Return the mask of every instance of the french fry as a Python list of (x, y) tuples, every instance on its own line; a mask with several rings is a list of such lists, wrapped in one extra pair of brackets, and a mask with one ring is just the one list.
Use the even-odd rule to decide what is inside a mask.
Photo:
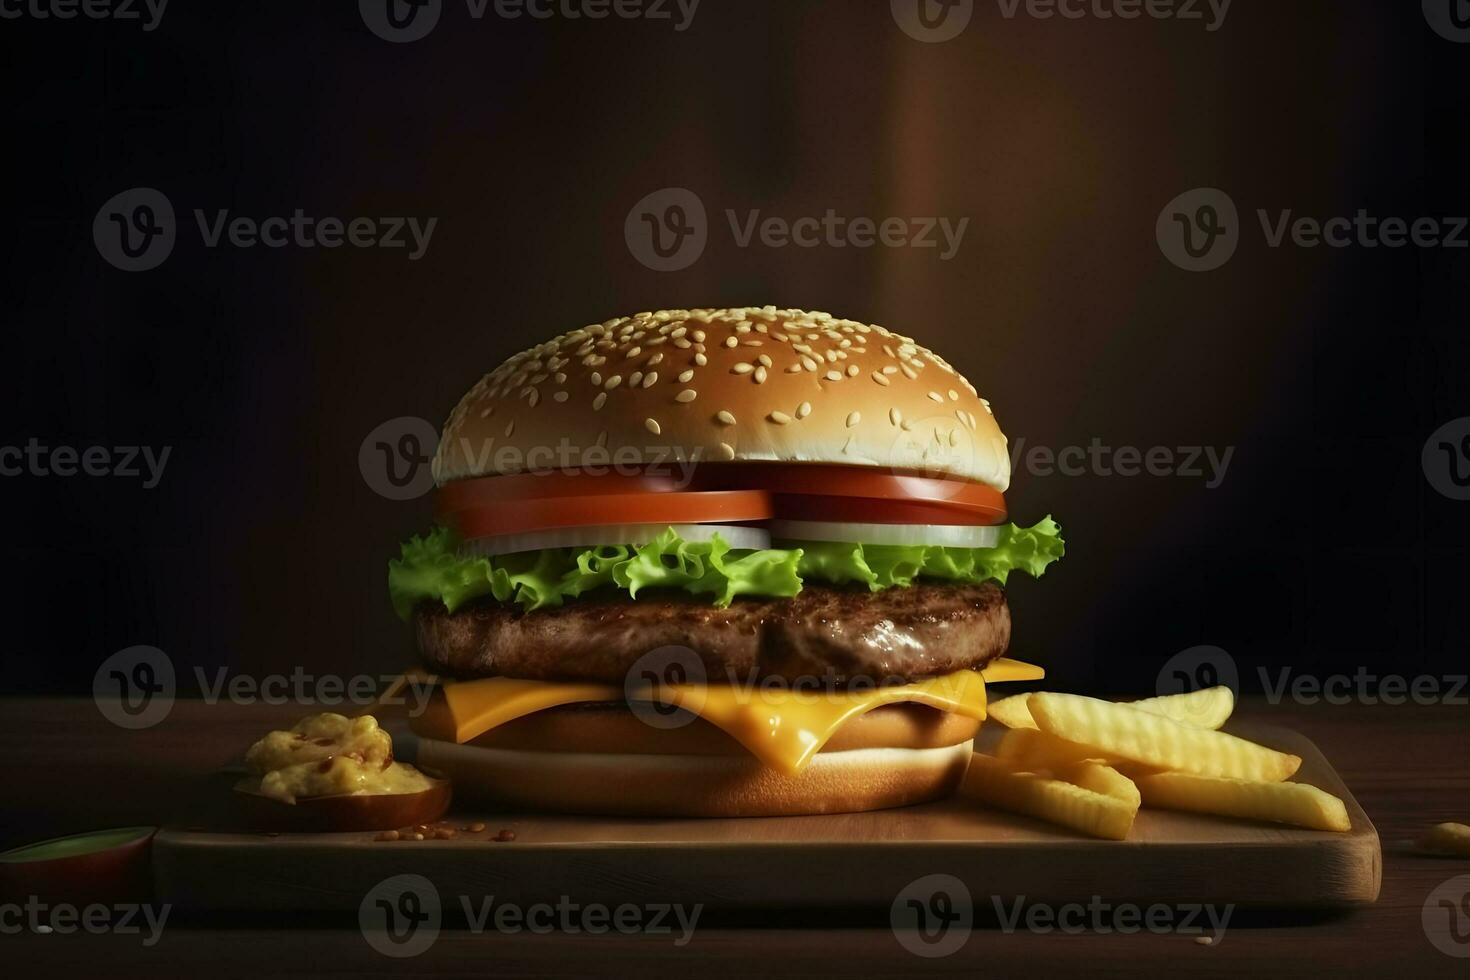
[(1443, 856), (1470, 857), (1470, 826), (1458, 823), (1440, 823), (1424, 833), (1415, 844), (1421, 852)]
[[(1126, 703), (1130, 707), (1171, 718), (1182, 723), (1209, 729), (1219, 729), (1234, 711), (1234, 695), (1228, 686), (1218, 686), (1187, 693), (1162, 696)], [(1023, 728), (1034, 729), (1038, 726), (1028, 706), (1032, 693), (1028, 692), (1010, 696), (990, 704), (986, 715), (1011, 729)]]
[(1202, 728), (1218, 730), (1232, 715), (1235, 703), (1234, 694), (1228, 686), (1223, 685), (1185, 693), (1155, 697), (1127, 703), (1129, 707), (1168, 717), (1176, 721)]
[(1192, 726), (1144, 710), (1077, 695), (1049, 693), (1032, 694), (1027, 705), (1040, 730), (1068, 741), (1088, 746), (1102, 758), (1203, 775), (1273, 782), (1283, 781), (1296, 772), (1302, 760), (1298, 757), (1270, 749), (1224, 733)]
[(1117, 799), (1137, 810), (1141, 804), (1141, 795), (1136, 783), (1112, 767), (1100, 762), (1088, 760), (1056, 769), (1053, 773), (1056, 777), (1074, 785)]
[(1136, 784), (1145, 806), (1263, 820), (1320, 830), (1343, 832), (1350, 830), (1350, 820), (1342, 800), (1316, 787), (1301, 783), (1271, 782), (1204, 776), (1186, 773), (1170, 772), (1139, 778)]
[(1011, 729), (1035, 729), (1036, 725), (1026, 705), (1029, 693), (1021, 693), (990, 703), (987, 709), (987, 716)]
[(996, 746), (995, 756), (1018, 770), (1035, 771), (1039, 769), (1053, 770), (1073, 765), (1086, 760), (1101, 760), (1101, 754), (1089, 747), (1070, 742), (1032, 728), (1020, 728), (1006, 731)]
[(1138, 808), (1113, 797), (1063, 781), (1028, 772), (1017, 772), (1000, 759), (975, 753), (972, 758), (960, 790), (961, 795), (1013, 812), (1035, 817), (1099, 838), (1119, 840), (1127, 839)]

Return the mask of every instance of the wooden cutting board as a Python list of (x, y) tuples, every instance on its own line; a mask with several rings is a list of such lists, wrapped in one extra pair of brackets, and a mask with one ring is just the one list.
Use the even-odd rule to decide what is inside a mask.
[[(1343, 797), (1353, 824), (1348, 834), (1311, 831), (1208, 816), (1150, 810), (1139, 813), (1130, 841), (1094, 841), (1028, 818), (988, 810), (962, 800), (868, 813), (783, 818), (692, 820), (624, 819), (508, 814), (460, 810), (447, 821), (458, 828), (483, 819), (487, 830), (446, 840), (377, 842), (373, 833), (272, 836), (228, 831), (228, 819), (161, 830), (153, 845), (157, 898), (187, 911), (356, 911), (365, 894), (383, 879), (400, 874), (423, 874), (443, 894), (525, 905), (568, 898), (579, 903), (701, 903), (713, 909), (815, 909), (886, 908), (905, 886), (924, 875), (944, 872), (966, 882), (977, 901), (1085, 902), (1095, 895), (1114, 903), (1230, 903), (1242, 908), (1342, 909), (1374, 902), (1380, 889), (1382, 858), (1376, 829), (1315, 745), (1294, 731), (1242, 724), (1227, 730), (1303, 758), (1297, 779)], [(502, 827), (515, 831), (513, 843), (492, 840)], [(228, 781), (213, 794), (226, 803)]]

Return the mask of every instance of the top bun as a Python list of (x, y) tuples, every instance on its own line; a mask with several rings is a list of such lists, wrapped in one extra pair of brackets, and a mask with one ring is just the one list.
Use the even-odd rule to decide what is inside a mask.
[(798, 462), (876, 467), (979, 482), (1004, 492), (1011, 476), (1006, 443), (985, 399), (943, 359), (900, 333), (826, 314), (768, 306), (761, 308), (674, 310), (639, 313), (576, 329), (511, 357), (481, 380), (463, 397), (446, 422), (433, 467), (436, 482), (583, 466), (634, 466), (683, 460)]

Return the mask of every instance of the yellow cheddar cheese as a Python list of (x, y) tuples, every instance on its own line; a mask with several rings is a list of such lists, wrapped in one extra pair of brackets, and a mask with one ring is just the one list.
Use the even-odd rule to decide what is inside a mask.
[(616, 685), (589, 683), (556, 683), (499, 677), (445, 683), (442, 692), (454, 740), (462, 745), (495, 728), (538, 711), (576, 703), (643, 701), (676, 705), (724, 731), (766, 764), (786, 773), (798, 773), (844, 723), (880, 706), (910, 701), (981, 720), (986, 716), (986, 683), (1042, 679), (1042, 668), (1001, 657), (979, 671), (963, 670), (906, 684), (857, 690), (805, 690), (798, 688), (771, 689), (765, 685), (652, 685), (629, 689)]

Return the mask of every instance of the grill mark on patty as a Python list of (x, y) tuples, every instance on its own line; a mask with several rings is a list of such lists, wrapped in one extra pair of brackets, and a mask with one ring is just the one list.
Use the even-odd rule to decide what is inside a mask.
[(977, 585), (926, 582), (877, 592), (809, 584), (793, 599), (738, 599), (724, 610), (682, 593), (646, 594), (638, 600), (590, 593), (559, 608), (523, 612), (512, 605), (485, 599), (450, 613), (440, 603), (422, 603), (414, 613), (418, 640), (426, 665), (442, 674), (461, 678), (499, 676), (551, 681), (583, 681), (622, 685), (635, 662), (646, 653), (664, 646), (685, 646), (698, 654), (710, 683), (743, 683), (770, 677), (792, 681), (819, 678), (839, 686), (860, 682), (896, 682), (980, 667), (1007, 651), (1011, 624), (1003, 590), (993, 582)]

